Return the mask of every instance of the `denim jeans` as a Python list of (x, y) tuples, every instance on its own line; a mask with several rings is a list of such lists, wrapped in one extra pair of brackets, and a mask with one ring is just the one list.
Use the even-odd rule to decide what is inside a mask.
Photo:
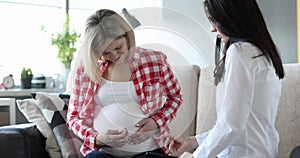
[[(87, 154), (85, 158), (117, 158), (113, 156), (109, 154), (108, 154), (101, 150), (97, 151), (90, 152), (89, 154)], [(131, 157), (132, 158), (145, 158), (145, 153), (147, 152), (143, 152), (143, 153), (138, 154)], [(153, 152), (163, 154), (162, 150), (160, 149), (156, 149), (151, 152)]]

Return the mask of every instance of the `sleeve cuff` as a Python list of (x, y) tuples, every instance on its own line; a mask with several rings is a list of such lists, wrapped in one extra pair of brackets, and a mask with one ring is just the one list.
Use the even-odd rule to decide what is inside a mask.
[(164, 123), (163, 123), (161, 118), (156, 115), (152, 116), (151, 117), (155, 122), (158, 126), (159, 128), (163, 128), (162, 127)]
[(207, 136), (209, 134), (209, 130), (208, 132), (206, 132), (196, 135), (195, 137), (197, 141), (198, 145), (200, 145)]

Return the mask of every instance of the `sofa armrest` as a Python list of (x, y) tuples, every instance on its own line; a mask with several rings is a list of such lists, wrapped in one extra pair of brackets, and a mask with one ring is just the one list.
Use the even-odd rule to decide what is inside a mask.
[(37, 128), (33, 123), (27, 123), (25, 124), (14, 125), (8, 126), (4, 126), (0, 127), (0, 153), (1, 157), (5, 157), (28, 158), (49, 158), (48, 154), (45, 150), (45, 139)]

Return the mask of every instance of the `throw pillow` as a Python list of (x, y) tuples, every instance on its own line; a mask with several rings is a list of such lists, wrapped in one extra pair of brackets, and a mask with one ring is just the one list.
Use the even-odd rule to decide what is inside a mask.
[(66, 124), (66, 120), (67, 112), (69, 101), (70, 96), (67, 94), (48, 93), (42, 92), (38, 92), (32, 95), (35, 97), (37, 105), (40, 109), (51, 128), (57, 141), (61, 151), (64, 158), (72, 158), (83, 157), (81, 153), (80, 152), (80, 148), (83, 142), (80, 138), (79, 138), (71, 131), (67, 128)]
[(55, 158), (62, 158), (62, 155), (58, 145), (51, 129), (48, 123), (45, 119), (39, 108), (37, 106), (34, 99), (18, 99), (20, 100), (16, 100), (17, 106), (22, 113), (28, 121), (34, 123), (37, 127), (38, 129), (41, 133), (46, 139), (46, 150), (49, 154), (50, 157)]

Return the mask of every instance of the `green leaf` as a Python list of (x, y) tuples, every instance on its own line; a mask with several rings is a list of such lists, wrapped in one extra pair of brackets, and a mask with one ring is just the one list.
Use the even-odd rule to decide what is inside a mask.
[[(52, 34), (51, 43), (51, 44), (56, 46), (58, 49), (57, 59), (64, 64), (64, 66), (68, 69), (70, 68), (72, 60), (73, 60), (74, 53), (75, 53), (77, 49), (74, 46), (78, 38), (80, 38), (81, 34), (77, 34), (75, 30), (73, 30), (70, 34), (69, 27), (69, 22), (70, 20), (68, 15), (66, 15), (66, 20), (63, 24), (63, 31), (56, 34)], [(46, 29), (41, 27), (42, 31)]]

